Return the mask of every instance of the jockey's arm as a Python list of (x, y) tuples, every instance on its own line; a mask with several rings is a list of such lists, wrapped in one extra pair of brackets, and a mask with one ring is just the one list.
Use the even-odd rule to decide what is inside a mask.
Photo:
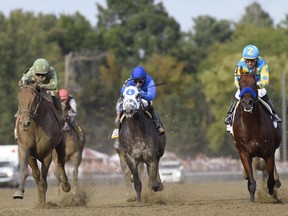
[(234, 85), (238, 88), (239, 88), (239, 84), (240, 74), (240, 68), (237, 66), (239, 65), (237, 65), (234, 71)]
[(260, 78), (257, 82), (258, 87), (261, 89), (267, 87), (269, 83), (269, 69), (267, 64), (265, 62), (265, 64), (261, 69)]
[(155, 99), (156, 93), (156, 89), (155, 84), (153, 79), (151, 79), (146, 88), (144, 91), (144, 94), (142, 96), (145, 100), (149, 101), (153, 101)]
[(23, 83), (27, 80), (31, 79), (32, 77), (32, 69), (30, 68), (31, 69), (27, 69), (25, 70), (21, 79)]
[(49, 75), (48, 73), (45, 81), (44, 79), (44, 82), (39, 84), (40, 87), (47, 90), (57, 90), (58, 88), (58, 83), (56, 71), (52, 68), (50, 72), (49, 71)]

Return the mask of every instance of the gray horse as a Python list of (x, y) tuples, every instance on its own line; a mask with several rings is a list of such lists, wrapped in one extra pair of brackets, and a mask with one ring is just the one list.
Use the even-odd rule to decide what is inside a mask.
[(119, 131), (119, 148), (122, 148), (124, 153), (125, 159), (133, 176), (134, 188), (136, 192), (138, 204), (141, 204), (141, 196), (142, 184), (139, 175), (138, 168), (139, 164), (144, 163), (146, 164), (148, 176), (148, 187), (156, 192), (157, 191), (162, 191), (164, 188), (159, 175), (159, 161), (164, 153), (166, 142), (166, 138), (165, 134), (159, 135), (157, 130), (150, 115), (145, 111), (141, 105), (141, 97), (137, 88), (133, 86), (129, 86), (124, 90), (123, 97), (123, 114), (121, 119), (121, 123)]
[[(71, 188), (69, 181), (64, 168), (65, 164), (65, 143), (64, 136), (61, 130), (64, 124), (63, 118), (60, 115), (55, 108), (51, 100), (49, 101), (47, 94), (38, 87), (36, 82), (32, 83), (28, 83), (22, 86), (21, 85), (18, 95), (18, 118), (20, 118), (17, 128), (19, 151), (20, 173), (20, 184), (18, 189), (13, 196), (14, 199), (23, 199), (24, 195), (24, 185), (25, 181), (28, 176), (28, 163), (32, 170), (32, 176), (34, 177), (38, 191), (38, 201), (40, 205), (46, 204), (47, 176), (52, 159), (52, 152), (55, 148), (57, 155), (57, 162), (56, 164), (61, 176), (62, 188), (64, 192), (69, 192)], [(37, 160), (41, 162), (41, 171), (38, 167)]]

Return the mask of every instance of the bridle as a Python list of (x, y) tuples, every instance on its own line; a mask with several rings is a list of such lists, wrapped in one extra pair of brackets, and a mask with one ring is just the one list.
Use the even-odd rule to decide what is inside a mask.
[(20, 91), (25, 88), (31, 88), (36, 94), (37, 99), (36, 108), (35, 106), (34, 110), (29, 110), (29, 109), (21, 111), (19, 108), (19, 114), (20, 116), (24, 113), (28, 112), (30, 115), (30, 119), (34, 119), (37, 114), (37, 111), (39, 107), (40, 103), (42, 99), (41, 95), (39, 93), (36, 88), (33, 88), (35, 87), (28, 85), (24, 85), (26, 86), (21, 86), (20, 89)]

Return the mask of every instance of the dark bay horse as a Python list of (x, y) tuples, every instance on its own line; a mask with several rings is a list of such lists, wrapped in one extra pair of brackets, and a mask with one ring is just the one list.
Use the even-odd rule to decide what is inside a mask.
[[(46, 204), (47, 180), (47, 175), (52, 159), (52, 152), (55, 148), (57, 155), (57, 166), (61, 174), (62, 190), (69, 193), (71, 187), (64, 169), (65, 163), (65, 143), (64, 136), (61, 130), (64, 124), (63, 118), (57, 111), (45, 91), (42, 91), (36, 82), (28, 81), (21, 86), (18, 95), (18, 114), (20, 118), (19, 124), (17, 128), (19, 152), (20, 172), (20, 184), (18, 189), (13, 196), (14, 199), (23, 199), (24, 195), (24, 183), (29, 174), (28, 169), (28, 163), (32, 170), (32, 176), (34, 177), (38, 191), (38, 201), (40, 205)], [(41, 170), (38, 169), (37, 160), (41, 162)]]
[(240, 81), (239, 79), (240, 93), (240, 103), (235, 112), (233, 127), (234, 141), (239, 153), (241, 161), (247, 175), (248, 185), (248, 190), (250, 194), (250, 201), (254, 202), (254, 197), (256, 189), (256, 182), (253, 176), (252, 158), (257, 157), (263, 158), (266, 164), (266, 168), (268, 173), (268, 179), (267, 181), (268, 191), (270, 195), (274, 195), (275, 178), (274, 180), (275, 157), (275, 151), (280, 145), (282, 133), (280, 124), (273, 122), (270, 114), (259, 100), (258, 95), (257, 85), (254, 72), (250, 73), (243, 73), (241, 69)]
[(133, 86), (129, 86), (124, 90), (123, 97), (123, 112), (119, 132), (119, 149), (122, 147), (126, 162), (133, 176), (134, 188), (136, 192), (137, 200), (140, 205), (141, 201), (141, 196), (142, 184), (139, 176), (138, 167), (140, 163), (145, 163), (147, 167), (148, 179), (148, 188), (156, 191), (160, 191), (164, 188), (159, 175), (159, 161), (164, 153), (166, 142), (166, 138), (165, 134), (159, 135), (152, 119), (147, 116), (141, 104), (141, 97), (137, 88)]
[[(71, 121), (67, 120), (67, 123), (70, 129), (65, 132), (66, 138), (66, 151), (65, 162), (72, 162), (73, 164), (73, 181), (72, 188), (75, 193), (79, 193), (79, 177), (78, 179), (79, 173), (79, 167), (82, 161), (82, 154), (85, 146), (86, 140), (84, 129), (81, 126), (80, 130), (82, 131), (82, 136), (80, 136), (78, 127), (77, 129), (78, 125), (72, 123)], [(54, 175), (56, 176), (58, 185), (61, 183), (61, 174), (58, 169), (55, 169)], [(64, 118), (69, 120), (68, 115), (68, 111), (65, 103), (62, 103), (63, 113), (64, 111)], [(56, 162), (55, 160), (57, 157), (56, 151), (53, 151), (53, 161)], [(58, 193), (60, 193), (59, 188), (57, 186)]]

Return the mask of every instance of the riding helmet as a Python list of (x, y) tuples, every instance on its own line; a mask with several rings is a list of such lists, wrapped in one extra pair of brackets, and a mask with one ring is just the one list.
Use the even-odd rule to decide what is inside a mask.
[(246, 59), (257, 59), (259, 55), (259, 51), (257, 47), (254, 45), (251, 44), (247, 46), (243, 49), (243, 58)]
[(138, 66), (134, 68), (132, 72), (131, 78), (134, 79), (144, 79), (145, 81), (147, 73), (146, 72), (144, 68), (140, 66)]
[(35, 74), (46, 74), (48, 73), (50, 69), (50, 65), (48, 61), (46, 59), (40, 58), (36, 60), (35, 61), (33, 64), (32, 68), (32, 72)]
[(65, 100), (68, 99), (69, 95), (69, 93), (67, 89), (60, 89), (59, 91), (59, 95), (61, 99), (61, 100)]

